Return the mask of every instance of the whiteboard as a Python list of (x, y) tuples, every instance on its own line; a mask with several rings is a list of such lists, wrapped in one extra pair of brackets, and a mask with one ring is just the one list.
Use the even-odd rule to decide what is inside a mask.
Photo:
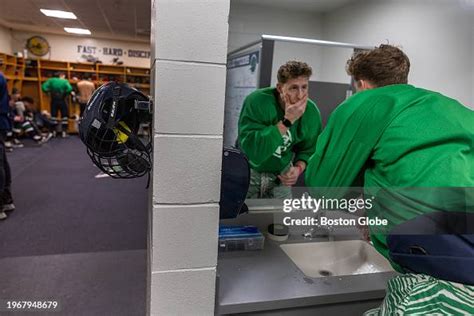
[(258, 50), (234, 57), (228, 59), (227, 67), (224, 124), (224, 146), (234, 147), (236, 143), (238, 135), (238, 122), (243, 103), (246, 97), (258, 87), (258, 79), (260, 64), (260, 51)]

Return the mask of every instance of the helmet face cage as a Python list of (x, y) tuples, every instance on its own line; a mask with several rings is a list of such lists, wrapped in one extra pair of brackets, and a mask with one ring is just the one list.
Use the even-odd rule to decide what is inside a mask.
[(114, 178), (133, 178), (140, 177), (148, 173), (151, 169), (150, 156), (139, 151), (133, 151), (121, 153), (114, 157), (109, 157), (98, 154), (94, 152), (89, 148), (87, 148), (87, 152), (94, 164), (99, 167), (100, 170)]
[(110, 82), (98, 88), (91, 97), (79, 125), (80, 138), (87, 147), (87, 153), (95, 165), (103, 172), (114, 178), (133, 178), (140, 177), (150, 172), (152, 164), (151, 153), (151, 136), (145, 138), (138, 135), (139, 128), (151, 124), (151, 115), (150, 110), (141, 110), (136, 105), (136, 101), (149, 102), (148, 98), (139, 91), (124, 84)]

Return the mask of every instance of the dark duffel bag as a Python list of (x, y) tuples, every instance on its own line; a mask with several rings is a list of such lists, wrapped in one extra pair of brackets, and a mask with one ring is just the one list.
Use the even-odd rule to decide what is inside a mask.
[(387, 237), (387, 242), (391, 259), (404, 269), (408, 273), (417, 273), (429, 275), (439, 279), (470, 285), (474, 285), (474, 214), (463, 212), (434, 212), (420, 216), (396, 226)]
[(246, 211), (245, 200), (248, 191), (250, 180), (250, 169), (248, 160), (244, 154), (240, 150), (233, 148), (224, 148), (223, 155), (221, 182), (220, 209), (220, 218), (222, 219), (235, 218), (239, 214)]

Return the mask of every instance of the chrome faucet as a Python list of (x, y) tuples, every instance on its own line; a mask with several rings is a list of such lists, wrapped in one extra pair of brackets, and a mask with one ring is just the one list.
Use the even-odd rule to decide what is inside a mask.
[(303, 233), (302, 235), (304, 238), (308, 238), (310, 239), (318, 237), (330, 237), (332, 232), (334, 232), (334, 227), (330, 225), (320, 225), (321, 219), (325, 214), (325, 211), (321, 210), (319, 210), (316, 214), (315, 220), (316, 219), (317, 220), (317, 224), (312, 226), (309, 230)]

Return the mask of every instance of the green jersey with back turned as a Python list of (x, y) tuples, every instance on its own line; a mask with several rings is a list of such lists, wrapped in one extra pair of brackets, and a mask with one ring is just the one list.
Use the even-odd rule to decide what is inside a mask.
[(72, 90), (72, 88), (68, 80), (61, 78), (56, 77), (52, 77), (42, 84), (42, 89), (44, 92), (48, 92), (52, 94), (52, 96), (59, 97), (64, 97), (69, 94)]
[(271, 87), (256, 90), (246, 97), (241, 111), (238, 125), (239, 129), (238, 135), (240, 148), (245, 153), (249, 160), (251, 168), (259, 172), (263, 172), (279, 174), (287, 168), (291, 162), (302, 161), (307, 162), (309, 158), (314, 152), (317, 138), (321, 130), (321, 120), (320, 113), (315, 103), (308, 99), (306, 109), (303, 115), (289, 128), (287, 133), (282, 136), (276, 124), (283, 119), (285, 113), (278, 101), (278, 93), (276, 88)]
[[(390, 228), (423, 214), (437, 210), (470, 211), (474, 205), (472, 190), (474, 186), (474, 112), (456, 101), (438, 93), (418, 88), (405, 84), (397, 84), (359, 92), (341, 104), (332, 114), (325, 129), (319, 137), (315, 153), (310, 159), (306, 170), (305, 179), (307, 187), (350, 187), (362, 174), (365, 191), (374, 192), (383, 188), (388, 193), (385, 200), (379, 202), (381, 212), (375, 213), (368, 211), (369, 218), (375, 214), (388, 220)], [(385, 234), (377, 234), (372, 231), (371, 238), (377, 250), (389, 258)], [(467, 188), (461, 196), (453, 196), (450, 190), (456, 187)]]

